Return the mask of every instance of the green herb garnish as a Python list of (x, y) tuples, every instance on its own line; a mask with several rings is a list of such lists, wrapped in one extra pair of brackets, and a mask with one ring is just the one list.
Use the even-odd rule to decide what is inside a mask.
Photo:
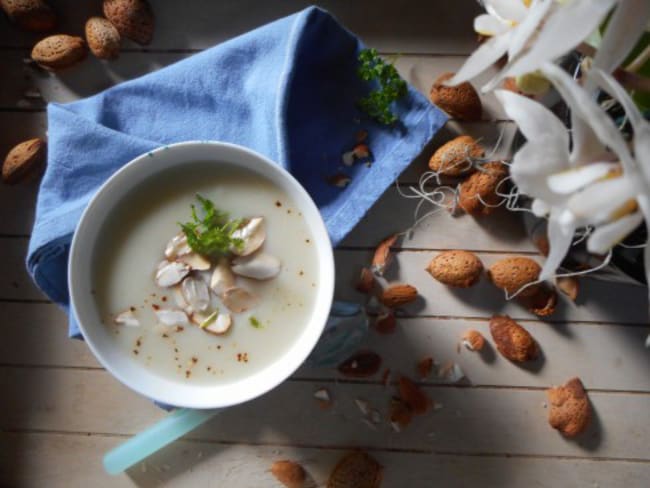
[(217, 309), (201, 322), (199, 326), (202, 329), (207, 327), (210, 325), (215, 322), (219, 314), (219, 310)]
[(262, 325), (256, 317), (252, 316), (250, 316), (249, 319), (250, 324), (254, 327), (260, 329), (258, 328), (262, 328)]
[(406, 95), (407, 91), (407, 87), (406, 83), (399, 75), (393, 64), (386, 63), (383, 59), (380, 58), (375, 49), (365, 49), (360, 52), (358, 57), (360, 65), (358, 70), (358, 74), (361, 79), (365, 81), (377, 80), (379, 88), (372, 91), (365, 97), (359, 101), (360, 108), (370, 116), (382, 123), (388, 125), (397, 121), (397, 117), (391, 110), (391, 103)]
[(191, 206), (192, 221), (185, 223), (179, 223), (187, 238), (187, 242), (192, 250), (201, 255), (212, 258), (216, 258), (228, 254), (233, 247), (241, 248), (244, 240), (232, 237), (233, 233), (239, 228), (243, 221), (240, 219), (230, 220), (228, 213), (220, 211), (216, 208), (213, 202), (197, 194), (196, 197), (202, 208), (202, 217), (198, 216), (195, 205)]

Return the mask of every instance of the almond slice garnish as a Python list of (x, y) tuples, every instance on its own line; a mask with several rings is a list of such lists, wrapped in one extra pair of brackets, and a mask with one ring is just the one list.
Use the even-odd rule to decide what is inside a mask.
[(156, 318), (160, 324), (168, 326), (181, 325), (185, 325), (189, 324), (189, 320), (187, 314), (183, 310), (171, 309), (160, 309), (155, 311)]
[(226, 258), (221, 258), (218, 262), (211, 277), (210, 284), (210, 288), (216, 295), (220, 296), (228, 289), (235, 286), (235, 277)]
[(256, 306), (258, 299), (254, 294), (242, 288), (234, 286), (225, 290), (221, 297), (223, 303), (231, 312), (240, 313), (250, 309)]
[(238, 229), (234, 231), (231, 237), (234, 239), (241, 239), (244, 245), (240, 248), (233, 246), (230, 250), (235, 254), (241, 256), (246, 256), (258, 250), (264, 242), (266, 237), (266, 233), (263, 224), (264, 220), (263, 217), (254, 217), (244, 222)]
[(204, 280), (192, 276), (188, 276), (182, 281), (180, 289), (183, 297), (185, 301), (192, 310), (200, 311), (201, 312), (206, 310), (210, 303), (210, 296), (208, 287)]
[(129, 327), (137, 327), (141, 325), (139, 321), (132, 310), (127, 310), (117, 314), (114, 318), (114, 322), (119, 325), (123, 325)]
[(171, 262), (165, 260), (158, 264), (155, 276), (155, 281), (158, 286), (163, 287), (170, 287), (179, 283), (189, 274), (190, 268), (187, 264), (175, 261)]
[(271, 279), (278, 275), (281, 269), (281, 263), (279, 259), (267, 253), (259, 252), (251, 255), (239, 257), (234, 260), (231, 268), (234, 273), (238, 275), (258, 280), (264, 280)]

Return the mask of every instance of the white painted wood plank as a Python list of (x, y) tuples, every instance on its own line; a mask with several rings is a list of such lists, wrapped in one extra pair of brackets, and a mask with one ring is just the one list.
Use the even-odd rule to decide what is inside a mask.
[[(117, 60), (106, 62), (90, 57), (74, 69), (57, 73), (49, 73), (23, 61), (29, 55), (29, 51), (13, 50), (0, 51), (0, 70), (22, 74), (5, 78), (0, 96), (0, 108), (44, 108), (46, 102), (68, 102), (92, 95), (117, 83), (149, 73), (193, 54), (188, 52), (181, 53), (157, 52), (126, 52)], [(427, 97), (433, 81), (444, 72), (457, 71), (467, 57), (461, 56), (399, 55), (386, 58), (394, 62), (401, 76), (413, 85)], [(493, 94), (482, 95), (484, 107), (484, 119), (489, 120), (506, 118), (500, 105)], [(477, 87), (488, 81), (497, 70), (490, 69), (475, 81)], [(32, 98), (27, 92), (34, 90), (39, 91), (43, 98)]]
[[(281, 2), (261, 2), (253, 0), (234, 0), (226, 1), (194, 0), (190, 2), (164, 1), (152, 2), (156, 19), (156, 28), (153, 41), (146, 49), (204, 49), (276, 19), (293, 13), (315, 3), (328, 10), (334, 15), (349, 29), (356, 33), (369, 45), (388, 52), (421, 53), (469, 54), (476, 46), (476, 35), (472, 28), (472, 18), (482, 11), (477, 3), (471, 0), (456, 2), (443, 1), (429, 2), (411, 2), (400, 6), (389, 0), (377, 0), (370, 4), (365, 2), (289, 0)], [(92, 15), (100, 15), (100, 4), (95, 2), (80, 2), (73, 0), (59, 0), (53, 3), (60, 15), (60, 24), (57, 31), (81, 36), (86, 19)], [(30, 47), (40, 36), (21, 32), (9, 25), (3, 15), (0, 19), (0, 47), (13, 46)], [(126, 41), (125, 47), (140, 49), (141, 47)]]
[[(426, 394), (442, 404), (443, 408), (419, 417), (401, 433), (396, 433), (386, 424), (374, 430), (364, 425), (354, 399), (363, 398), (385, 415), (393, 390), (379, 385), (326, 383), (336, 404), (331, 410), (321, 410), (312, 396), (319, 383), (290, 381), (261, 398), (225, 411), (193, 433), (189, 438), (239, 443), (289, 444), (310, 447), (337, 447), (368, 446), (409, 450), (433, 450), (450, 453), (497, 454), (511, 453), (533, 455), (650, 459), (647, 447), (650, 424), (650, 395), (642, 394), (629, 395), (590, 392), (596, 415), (591, 427), (578, 441), (566, 441), (547, 424), (544, 392), (529, 390), (425, 387)], [(153, 403), (122, 386), (104, 371), (94, 370), (11, 368), (0, 368), (0, 385), (9, 401), (0, 403), (1, 429), (24, 430), (132, 434), (161, 418), (164, 414)]]
[[(402, 318), (398, 322), (397, 332), (387, 336), (371, 331), (361, 347), (376, 351), (383, 359), (382, 372), (386, 367), (392, 371), (414, 374), (416, 361), (430, 355), (442, 364), (449, 360), (457, 362), (467, 375), (467, 383), (477, 386), (491, 386), (545, 387), (550, 384), (557, 384), (572, 376), (579, 376), (591, 389), (650, 392), (650, 377), (647, 373), (650, 362), (650, 355), (643, 345), (647, 331), (644, 327), (625, 327), (614, 325), (556, 324), (552, 325), (535, 322), (522, 322), (540, 343), (545, 358), (534, 365), (533, 370), (517, 367), (505, 360), (490, 345), (482, 355), (457, 348), (461, 335), (469, 328), (480, 330), (491, 344), (487, 321), (419, 318), (411, 319)], [(1, 308), (4, 319), (4, 340), (0, 342), (0, 362), (4, 365), (101, 368), (83, 341), (67, 339), (67, 316), (53, 304), (16, 304), (4, 303)], [(304, 366), (296, 374), (294, 378), (324, 380), (340, 377), (334, 368), (312, 368)], [(443, 381), (434, 376), (423, 380), (429, 385)]]
[[(179, 441), (118, 477), (110, 477), (103, 472), (100, 461), (105, 452), (124, 440), (119, 437), (49, 434), (40, 433), (24, 434), (6, 434), (7, 444), (20, 449), (6, 449), (6, 465), (14, 468), (0, 472), (0, 483), (7, 486), (36, 487), (47, 486), (51, 488), (75, 486), (111, 487), (132, 486), (236, 486), (240, 488), (281, 487), (269, 472), (272, 462), (283, 459), (290, 459), (300, 463), (318, 486), (323, 486), (331, 470), (346, 450), (271, 446), (226, 445), (191, 441)], [(543, 458), (467, 457), (443, 454), (371, 451), (384, 468), (384, 488), (407, 486), (411, 488), (486, 486), (513, 488), (528, 486), (555, 488), (559, 486), (624, 486), (632, 488), (644, 486), (650, 474), (650, 465), (646, 463)], [(78, 463), (80, 452), (84, 457), (84, 463)]]

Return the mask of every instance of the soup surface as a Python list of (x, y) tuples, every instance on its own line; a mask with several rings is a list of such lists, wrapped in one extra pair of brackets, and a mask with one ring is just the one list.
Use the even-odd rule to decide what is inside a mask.
[[(147, 181), (130, 194), (111, 215), (104, 226), (95, 254), (94, 295), (104, 323), (124, 351), (155, 373), (180, 382), (210, 383), (235, 381), (263, 369), (280, 358), (299, 336), (311, 316), (318, 285), (318, 268), (316, 248), (308, 226), (300, 211), (282, 190), (266, 179), (251, 172), (226, 166), (197, 162), (180, 169), (169, 170)], [(191, 205), (196, 203), (196, 193), (211, 200), (219, 210), (229, 213), (231, 218), (263, 217), (266, 238), (260, 251), (278, 258), (281, 265), (279, 274), (272, 279), (260, 280), (236, 276), (236, 285), (255, 294), (257, 305), (241, 313), (230, 312), (233, 324), (224, 335), (213, 335), (191, 322), (184, 325), (163, 325), (157, 317), (161, 309), (180, 310), (174, 288), (157, 286), (154, 278), (158, 264), (165, 259), (164, 251), (169, 240), (180, 232), (179, 223), (191, 220)], [(116, 324), (116, 317), (125, 311), (135, 317), (138, 325)], [(215, 293), (210, 291), (210, 310), (228, 311)], [(210, 282), (211, 271), (192, 271), (191, 275)]]

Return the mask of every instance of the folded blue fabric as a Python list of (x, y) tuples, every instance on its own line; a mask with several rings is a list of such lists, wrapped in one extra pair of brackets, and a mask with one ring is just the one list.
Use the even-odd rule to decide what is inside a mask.
[[(444, 115), (413, 89), (394, 107), (401, 123), (389, 128), (368, 120), (357, 110), (356, 101), (368, 92), (369, 86), (357, 77), (357, 55), (364, 45), (324, 10), (313, 7), (274, 22), (146, 76), (120, 84), (92, 97), (69, 104), (49, 104), (48, 109), (48, 164), (38, 195), (36, 218), (28, 251), (27, 266), (35, 282), (53, 301), (66, 308), (68, 304), (66, 268), (71, 238), (84, 208), (98, 188), (113, 172), (135, 157), (162, 145), (187, 140), (217, 140), (240, 144), (261, 153), (289, 170), (309, 192), (320, 209), (334, 246), (342, 240), (390, 184), (419, 153), (446, 120)], [(341, 168), (341, 155), (353, 145), (355, 134), (362, 127), (367, 130), (375, 163), (369, 168), (364, 165)], [(344, 189), (328, 184), (327, 177), (341, 171), (351, 176), (351, 183)], [(74, 336), (80, 332), (72, 319), (69, 333)]]

